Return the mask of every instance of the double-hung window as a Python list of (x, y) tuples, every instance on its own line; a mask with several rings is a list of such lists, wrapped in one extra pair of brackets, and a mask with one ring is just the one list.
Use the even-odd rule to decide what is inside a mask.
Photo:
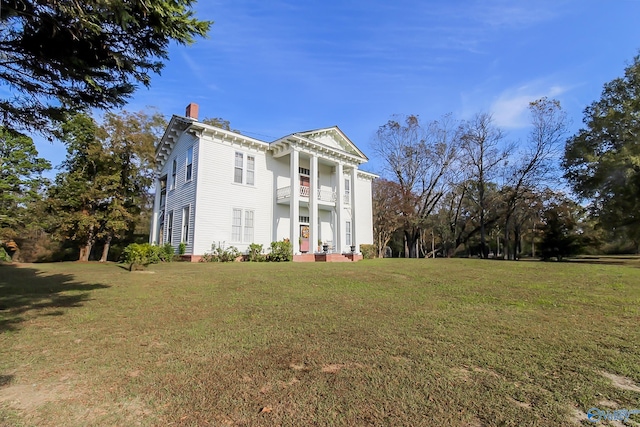
[(352, 233), (351, 222), (347, 220), (345, 228), (346, 245), (351, 246), (352, 244)]
[(344, 182), (345, 183), (344, 194), (344, 199), (343, 199), (345, 204), (350, 204), (351, 200), (351, 183), (350, 179), (346, 178)]
[(186, 163), (186, 173), (185, 182), (187, 182), (191, 181), (192, 177), (193, 165), (193, 147), (191, 147), (187, 150)]
[(240, 152), (236, 152), (234, 159), (234, 183), (250, 185), (255, 185), (255, 156), (247, 155)]
[(243, 171), (244, 157), (243, 153), (236, 152), (235, 154), (234, 177), (234, 182), (242, 184), (243, 182)]
[(232, 230), (231, 241), (238, 243), (252, 243), (254, 238), (254, 230), (255, 226), (254, 222), (255, 216), (254, 210), (234, 208), (232, 218)]
[(168, 243), (172, 243), (173, 227), (174, 211), (172, 210), (168, 212), (167, 225), (167, 231), (166, 242)]
[(241, 242), (242, 236), (242, 209), (233, 209), (232, 228), (232, 242)]
[(256, 157), (247, 155), (246, 172), (246, 184), (249, 185), (254, 185), (255, 165), (255, 158)]
[(190, 206), (185, 206), (184, 208), (183, 206), (182, 217), (182, 227), (181, 242), (185, 243), (189, 243), (189, 232), (190, 210)]
[(254, 230), (254, 211), (250, 210), (245, 210), (244, 215), (245, 213), (244, 224), (244, 242), (249, 243), (253, 242)]
[(175, 158), (172, 162), (172, 176), (171, 185), (170, 189), (172, 190), (176, 188), (177, 180), (177, 161)]

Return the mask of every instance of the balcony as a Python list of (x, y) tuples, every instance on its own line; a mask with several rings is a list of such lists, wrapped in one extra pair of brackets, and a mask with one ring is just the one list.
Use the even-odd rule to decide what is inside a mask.
[[(330, 189), (325, 189), (321, 188), (316, 191), (316, 200), (322, 204), (331, 205), (335, 205), (337, 198), (336, 192)], [(279, 188), (278, 187), (276, 195), (277, 203), (286, 204), (290, 204), (291, 194), (291, 186)], [(299, 186), (299, 196), (301, 201), (308, 203), (310, 195), (310, 187), (306, 186)]]

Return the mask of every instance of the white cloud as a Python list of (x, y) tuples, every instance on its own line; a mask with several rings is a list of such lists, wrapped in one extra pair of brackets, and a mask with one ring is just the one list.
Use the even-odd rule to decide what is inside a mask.
[(529, 103), (543, 97), (553, 98), (559, 96), (568, 91), (571, 87), (559, 85), (549, 85), (539, 81), (534, 81), (516, 88), (508, 89), (504, 91), (494, 100), (489, 109), (493, 116), (494, 121), (496, 125), (503, 128), (512, 129), (523, 128), (529, 126), (528, 109)]

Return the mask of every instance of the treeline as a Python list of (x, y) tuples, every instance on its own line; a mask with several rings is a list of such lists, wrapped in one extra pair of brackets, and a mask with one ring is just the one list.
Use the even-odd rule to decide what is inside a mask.
[[(66, 146), (67, 155), (53, 181), (43, 178), (42, 173), (52, 168), (50, 162), (39, 157), (31, 138), (6, 128), (0, 128), (0, 154), (2, 158), (0, 189), (0, 239), (4, 251), (3, 256), (9, 255), (15, 261), (87, 260), (91, 259), (108, 260), (112, 244), (117, 244), (115, 259), (126, 244), (138, 240), (147, 241), (152, 203), (150, 189), (153, 182), (155, 146), (167, 123), (160, 113), (144, 111), (133, 113), (124, 111), (119, 113), (106, 113), (100, 123), (86, 114), (70, 115), (54, 133)], [(101, 250), (96, 253), (96, 245)]]
[(566, 114), (557, 100), (543, 98), (529, 104), (530, 131), (525, 141), (510, 142), (488, 113), (477, 114), (470, 120), (458, 121), (449, 116), (430, 122), (422, 122), (418, 116), (395, 117), (379, 128), (374, 141), (374, 150), (384, 165), (383, 178), (374, 182), (374, 237), (379, 256), (431, 257), (471, 256), (517, 259), (523, 256), (560, 259), (580, 252), (595, 253), (640, 252), (640, 59), (636, 57), (623, 76), (605, 85), (601, 99), (584, 109), (584, 127), (575, 136), (568, 135)]

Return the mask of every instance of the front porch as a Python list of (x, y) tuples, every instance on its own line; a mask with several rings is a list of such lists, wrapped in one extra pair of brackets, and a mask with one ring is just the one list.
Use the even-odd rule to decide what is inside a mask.
[(359, 261), (363, 259), (363, 255), (355, 253), (317, 253), (315, 254), (299, 254), (293, 256), (293, 262), (355, 262)]

